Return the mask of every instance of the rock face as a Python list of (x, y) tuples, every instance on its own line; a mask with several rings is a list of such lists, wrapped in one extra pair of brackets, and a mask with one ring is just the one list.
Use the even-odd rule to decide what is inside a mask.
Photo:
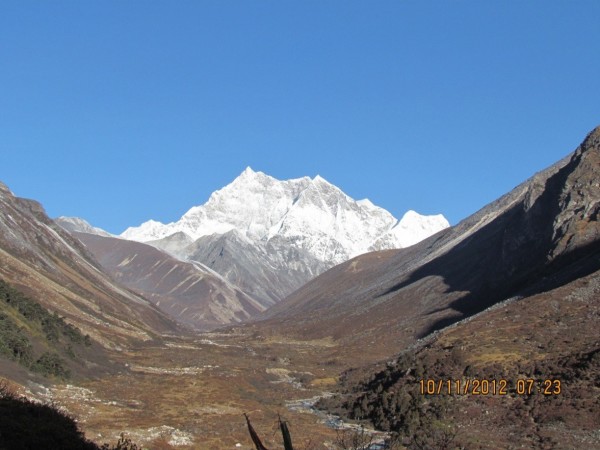
[[(557, 213), (552, 230), (552, 239), (553, 249), (549, 256), (553, 259), (572, 252), (584, 252), (587, 247), (594, 246), (600, 238), (598, 223), (600, 208), (600, 127), (589, 135), (573, 157), (564, 176), (564, 186), (560, 191), (556, 207)], [(557, 179), (558, 189), (563, 179)]]
[(301, 287), (308, 280), (313, 278), (327, 269), (326, 265), (306, 251), (289, 245), (277, 237), (265, 242), (253, 243), (234, 229), (222, 235), (214, 235), (202, 237), (186, 248), (185, 257), (191, 261), (202, 261), (207, 265), (245, 292), (257, 299), (266, 307), (272, 306), (289, 293)]
[(281, 325), (317, 336), (332, 335), (357, 341), (379, 342), (399, 350), (416, 339), (473, 314), (477, 313), (502, 300), (516, 296), (525, 296), (551, 289), (600, 269), (600, 248), (598, 216), (600, 196), (600, 129), (595, 129), (573, 154), (538, 174), (454, 227), (445, 230), (411, 247), (391, 252), (364, 255), (340, 265), (321, 275), (267, 312), (269, 326)]
[(273, 304), (324, 270), (357, 255), (376, 249), (406, 247), (450, 225), (443, 216), (422, 216), (410, 210), (400, 222), (388, 212), (366, 200), (356, 201), (319, 176), (281, 181), (248, 168), (227, 187), (213, 193), (205, 205), (191, 208), (179, 221), (167, 225), (151, 220), (138, 227), (128, 228), (120, 237), (151, 244), (180, 258), (198, 261), (217, 271), (231, 282), (241, 287), (266, 306)]
[(15, 197), (5, 185), (0, 183), (0, 277), (26, 294), (38, 299), (48, 309), (58, 313), (107, 347), (121, 345), (132, 340), (147, 340), (159, 333), (178, 330), (176, 323), (167, 317), (146, 300), (113, 281), (80, 242), (48, 218), (39, 202)]

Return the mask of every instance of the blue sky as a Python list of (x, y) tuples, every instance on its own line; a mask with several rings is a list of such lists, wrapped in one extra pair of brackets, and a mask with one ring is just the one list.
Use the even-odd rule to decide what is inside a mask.
[(281, 179), (321, 175), (356, 199), (367, 197), (399, 217), (409, 208), (425, 214), (442, 213), (454, 224), (574, 149), (591, 129), (600, 124), (600, 34), (598, 1), (295, 1), (42, 1), (0, 1), (0, 177), (17, 195), (40, 200), (51, 216), (76, 215), (115, 234), (151, 218), (165, 222), (176, 220), (192, 206), (206, 202), (211, 192), (225, 186), (248, 166)]

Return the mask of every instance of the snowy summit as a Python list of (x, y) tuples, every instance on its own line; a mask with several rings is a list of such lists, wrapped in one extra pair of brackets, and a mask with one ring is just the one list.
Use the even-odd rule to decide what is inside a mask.
[(137, 227), (130, 227), (121, 234), (122, 238), (143, 242), (160, 240), (178, 233), (178, 238), (190, 243), (204, 236), (219, 235), (234, 231), (252, 243), (263, 243), (273, 240), (288, 242), (291, 246), (302, 249), (328, 265), (338, 264), (350, 258), (368, 251), (389, 248), (402, 248), (413, 244), (449, 226), (448, 222), (442, 215), (424, 216), (409, 210), (400, 221), (384, 209), (376, 206), (368, 200), (356, 201), (318, 175), (313, 179), (306, 177), (281, 181), (261, 172), (255, 172), (249, 166), (230, 184), (212, 194), (204, 205), (193, 207), (176, 222), (165, 224), (151, 220)]

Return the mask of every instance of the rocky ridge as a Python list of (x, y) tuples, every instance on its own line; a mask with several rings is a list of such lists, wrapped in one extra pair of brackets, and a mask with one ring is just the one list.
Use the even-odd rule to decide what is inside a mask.
[(108, 237), (113, 237), (113, 235), (100, 228), (93, 226), (83, 219), (75, 217), (71, 217), (62, 216), (54, 219), (54, 221), (64, 229), (70, 232), (78, 232), (91, 234)]
[(598, 255), (599, 249), (598, 203), (600, 196), (598, 173), (600, 169), (600, 129), (595, 129), (574, 153), (526, 181), (507, 194), (456, 225), (408, 248), (359, 256), (324, 273), (266, 312), (266, 326), (283, 326), (318, 338), (329, 334), (358, 342), (385, 341), (388, 350), (399, 349), (432, 332), (485, 309), (500, 301), (518, 295), (527, 295), (555, 287), (599, 269)]

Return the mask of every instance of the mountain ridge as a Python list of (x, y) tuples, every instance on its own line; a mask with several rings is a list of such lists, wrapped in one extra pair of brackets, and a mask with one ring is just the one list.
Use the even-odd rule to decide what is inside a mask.
[[(360, 335), (366, 341), (375, 337), (389, 343), (389, 349), (398, 348), (430, 333), (528, 289), (529, 293), (552, 287), (553, 280), (564, 282), (593, 270), (597, 267), (598, 235), (599, 185), (597, 181), (600, 163), (600, 127), (589, 134), (576, 151), (522, 183), (506, 194), (457, 224), (410, 247), (386, 253), (383, 262), (377, 253), (362, 255), (335, 267), (316, 278), (264, 313), (265, 325), (285, 328), (319, 338), (332, 334), (340, 338), (360, 342)], [(571, 263), (581, 263), (580, 269)]]
[(162, 333), (174, 332), (178, 330), (176, 323), (163, 314), (146, 300), (114, 282), (83, 244), (49, 218), (41, 204), (36, 201), (17, 197), (3, 183), (0, 187), (0, 277), (27, 295), (41, 299), (41, 305), (51, 311), (59, 313), (69, 322), (75, 323), (81, 330), (105, 346), (112, 347), (122, 345), (133, 340), (150, 340)]
[(74, 232), (75, 236), (86, 245), (88, 249), (109, 273), (119, 282), (136, 292), (140, 293), (158, 308), (180, 323), (197, 330), (208, 330), (231, 323), (236, 323), (249, 318), (264, 310), (264, 306), (228, 281), (218, 273), (200, 263), (181, 261), (152, 246), (138, 242), (86, 233)]
[(98, 227), (93, 226), (85, 220), (77, 217), (60, 216), (60, 217), (54, 219), (55, 222), (67, 231), (78, 232), (93, 234), (106, 237), (114, 237), (114, 235)]

